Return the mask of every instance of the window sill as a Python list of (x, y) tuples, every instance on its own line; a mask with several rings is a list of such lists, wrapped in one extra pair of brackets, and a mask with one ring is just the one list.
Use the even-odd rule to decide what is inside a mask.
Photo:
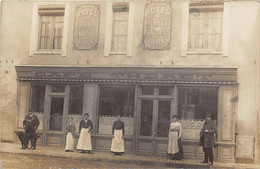
[(127, 52), (109, 52), (109, 55), (127, 55)]
[(33, 52), (33, 55), (31, 56), (38, 55), (58, 55), (63, 56), (62, 53), (62, 51), (37, 51)]
[(221, 51), (187, 51), (187, 55), (223, 55), (223, 52)]

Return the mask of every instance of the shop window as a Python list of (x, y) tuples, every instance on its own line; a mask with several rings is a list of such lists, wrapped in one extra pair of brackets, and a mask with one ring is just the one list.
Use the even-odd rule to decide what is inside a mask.
[(133, 124), (134, 108), (134, 104), (135, 88), (133, 87), (111, 86), (101, 86), (100, 88), (99, 101), (99, 134), (112, 134), (112, 125), (118, 115), (120, 115), (122, 120), (125, 124), (125, 129), (126, 135), (132, 135), (133, 133)]
[(190, 119), (188, 120), (195, 119), (205, 119), (206, 113), (211, 113), (212, 119), (212, 120), (216, 120), (217, 119), (217, 115), (218, 95), (218, 89), (216, 88), (203, 88), (197, 87), (199, 88), (191, 87), (180, 87), (178, 90), (178, 114), (180, 118), (185, 119)]
[(223, 7), (219, 6), (215, 7), (197, 6), (192, 6), (191, 4), (189, 12), (189, 36), (188, 47), (189, 51), (200, 51), (204, 52), (211, 51), (221, 51), (222, 49), (222, 29)]
[(113, 7), (113, 23), (112, 40), (112, 44), (111, 51), (114, 52), (126, 52), (127, 50), (127, 43), (128, 25), (128, 14), (129, 16), (128, 8), (128, 4), (127, 6)]
[(154, 87), (152, 86), (143, 86), (142, 89), (142, 94), (145, 95), (154, 95)]
[(65, 92), (65, 85), (52, 85), (52, 86), (51, 89), (52, 87), (52, 92)]
[(64, 9), (60, 10), (48, 9), (39, 9), (39, 16), (40, 20), (39, 31), (39, 35), (38, 50), (45, 50), (49, 51), (56, 50), (61, 50), (62, 48), (63, 31), (64, 17)]
[(159, 91), (159, 95), (171, 95), (172, 87), (162, 86), (160, 86), (158, 87)]
[(45, 85), (41, 85), (33, 84), (31, 86), (31, 102), (30, 111), (33, 112), (39, 112), (43, 113), (44, 111), (45, 94)]
[(82, 85), (71, 85), (70, 88), (70, 93), (69, 114), (72, 115), (82, 115), (83, 104), (83, 100), (84, 86)]

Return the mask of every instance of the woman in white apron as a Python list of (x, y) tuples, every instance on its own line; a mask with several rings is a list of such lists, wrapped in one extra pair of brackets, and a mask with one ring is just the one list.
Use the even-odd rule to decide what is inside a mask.
[(168, 155), (170, 155), (173, 160), (181, 160), (183, 157), (182, 153), (181, 140), (181, 125), (177, 120), (177, 116), (175, 115), (173, 116), (172, 117), (172, 123), (170, 124), (169, 133), (168, 151)]
[(124, 128), (124, 122), (121, 121), (120, 116), (118, 116), (116, 121), (113, 123), (112, 134), (115, 136), (112, 138), (111, 151), (112, 152), (116, 155), (120, 155), (124, 153), (124, 141), (123, 136), (125, 131)]
[(73, 117), (70, 117), (69, 120), (69, 122), (66, 129), (67, 133), (66, 140), (66, 144), (65, 151), (67, 152), (71, 151), (69, 152), (72, 152), (74, 148), (74, 140), (76, 129), (75, 124), (73, 122)]
[(87, 112), (85, 115), (84, 113), (83, 121), (82, 119), (80, 123), (79, 130), (80, 134), (77, 147), (77, 150), (81, 150), (83, 154), (85, 151), (92, 154), (92, 147), (91, 138), (91, 134), (90, 134), (93, 127), (91, 120), (89, 120), (89, 115)]

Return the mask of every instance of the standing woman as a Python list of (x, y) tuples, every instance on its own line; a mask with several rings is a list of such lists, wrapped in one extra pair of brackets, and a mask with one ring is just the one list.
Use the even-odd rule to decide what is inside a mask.
[(169, 133), (168, 150), (168, 156), (169, 154), (172, 158), (172, 160), (181, 160), (183, 157), (183, 155), (181, 143), (181, 125), (177, 120), (177, 115), (173, 115), (172, 118), (172, 123), (170, 124)]
[(89, 114), (87, 113), (85, 113), (83, 119), (84, 120), (81, 120), (79, 127), (79, 132), (80, 134), (78, 142), (77, 149), (82, 151), (83, 154), (86, 151), (91, 154), (92, 154), (92, 149), (91, 136), (90, 132), (92, 131), (93, 125), (91, 121), (90, 119), (89, 121)]
[(112, 152), (116, 155), (120, 155), (124, 153), (124, 141), (123, 136), (125, 131), (124, 128), (124, 122), (122, 122), (120, 116), (118, 116), (116, 121), (113, 123), (112, 132), (113, 136), (114, 134), (114, 138), (112, 138), (111, 151)]
[(69, 117), (69, 122), (66, 129), (67, 136), (66, 137), (66, 144), (65, 151), (67, 152), (71, 151), (69, 152), (72, 152), (74, 148), (74, 140), (76, 129), (75, 124), (73, 122), (73, 117)]

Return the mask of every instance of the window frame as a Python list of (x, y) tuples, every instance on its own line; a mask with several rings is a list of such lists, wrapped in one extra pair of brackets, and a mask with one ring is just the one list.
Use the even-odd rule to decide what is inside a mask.
[[(223, 28), (223, 7), (221, 6), (203, 7), (205, 6), (190, 6), (189, 11), (189, 22), (188, 41), (188, 52), (199, 52), (204, 53), (217, 52), (221, 52), (222, 50), (222, 37), (223, 31), (221, 28)], [(204, 17), (203, 18), (199, 18), (203, 20), (203, 28), (202, 37), (203, 35), (202, 41), (202, 45), (203, 47), (193, 48), (192, 49), (190, 45), (191, 41), (191, 22), (192, 20), (190, 16), (191, 14), (190, 10), (193, 9), (197, 9), (201, 11), (198, 13), (203, 13)], [(211, 12), (210, 8), (211, 9), (215, 10), (221, 13), (221, 16), (219, 17), (221, 20), (220, 25), (220, 31), (218, 36), (220, 40), (219, 41), (219, 49), (215, 48), (217, 47), (211, 48), (206, 47), (204, 46), (208, 46), (209, 42), (209, 38), (208, 36), (209, 32), (208, 31), (210, 19), (211, 19), (209, 15)], [(214, 22), (216, 22), (215, 20)], [(193, 34), (195, 34), (194, 32)]]
[[(69, 13), (70, 15), (69, 6), (69, 2), (65, 2), (61, 4), (58, 4), (54, 2), (34, 2), (33, 6), (32, 17), (31, 31), (30, 40), (29, 56), (32, 57), (38, 55), (56, 55), (65, 57), (66, 56), (67, 46), (68, 35), (69, 19)], [(61, 42), (61, 49), (55, 50), (51, 50), (39, 49), (39, 43), (41, 20), (41, 15), (46, 15), (49, 13), (45, 11), (50, 11), (49, 14), (57, 13), (59, 16), (62, 11), (64, 16), (63, 21), (63, 34)], [(41, 13), (40, 10), (45, 8), (48, 9)]]
[[(187, 2), (183, 2), (183, 6), (182, 11), (183, 12), (182, 19), (182, 30), (181, 49), (181, 57), (185, 57), (189, 55), (220, 55), (224, 57), (228, 57), (229, 55), (229, 47), (230, 27), (230, 23), (231, 9), (231, 5), (230, 1), (219, 1), (219, 3), (217, 4), (221, 4), (222, 8), (223, 8), (222, 21), (222, 26), (221, 30), (222, 30), (221, 50), (219, 51), (190, 51), (188, 46), (189, 34), (189, 13), (190, 5), (196, 5), (194, 4), (190, 4), (190, 1), (185, 1)], [(218, 5), (214, 4), (208, 4), (207, 0), (203, 0), (195, 4), (198, 6), (204, 5), (206, 7), (211, 8)]]
[[(113, 52), (112, 49), (112, 43), (113, 25), (113, 2), (116, 3), (118, 2), (116, 1), (109, 1), (106, 3), (107, 7), (106, 12), (106, 30), (105, 35), (104, 52), (104, 56), (119, 55), (133, 56), (132, 55), (133, 42), (133, 38), (134, 14), (134, 2), (129, 0), (125, 1), (124, 2), (124, 3), (128, 2), (128, 21), (127, 40), (127, 50), (124, 52)], [(118, 9), (119, 8), (115, 9), (118, 10)]]
[[(54, 33), (55, 25), (57, 23), (64, 23), (64, 15), (57, 15), (54, 13), (52, 14), (46, 15), (42, 14), (38, 14), (40, 15), (39, 18), (39, 29), (38, 38), (37, 51), (61, 51), (62, 49), (62, 40), (61, 41), (61, 45), (60, 43), (61, 48), (57, 49), (53, 48), (55, 49), (52, 48), (54, 39), (56, 37)], [(47, 36), (48, 35), (43, 35), (41, 34), (42, 22), (43, 24), (42, 20), (42, 17), (45, 17), (43, 16), (47, 16), (51, 18), (51, 28), (49, 30), (51, 31), (49, 35)], [(40, 48), (41, 38), (42, 36), (46, 36), (51, 39), (48, 40), (48, 46), (49, 46), (51, 47), (46, 49), (42, 49)], [(59, 16), (57, 17), (62, 16), (63, 16), (63, 20), (62, 22), (60, 21), (56, 21), (56, 17)], [(62, 37), (60, 38), (63, 39), (63, 32), (64, 28), (62, 26), (62, 35), (58, 35), (58, 37)]]

